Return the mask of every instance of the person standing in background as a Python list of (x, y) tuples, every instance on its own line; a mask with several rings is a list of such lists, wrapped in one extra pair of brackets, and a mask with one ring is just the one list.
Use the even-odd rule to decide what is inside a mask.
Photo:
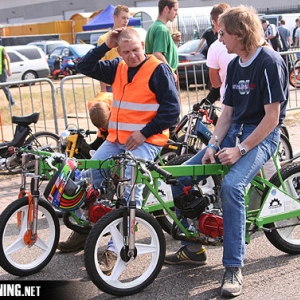
[[(196, 55), (205, 41), (206, 41), (207, 47), (206, 53), (201, 52), (205, 55), (206, 59), (207, 58), (207, 54), (210, 47), (218, 38), (218, 33), (214, 25), (212, 23), (212, 26), (206, 29), (203, 34), (201, 38), (200, 42), (195, 51), (196, 52), (191, 52), (191, 55)], [(208, 86), (210, 87), (210, 90), (206, 98), (210, 103), (214, 103), (216, 101), (220, 98), (220, 87), (216, 87), (212, 86), (210, 82), (208, 82)]]
[(261, 21), (264, 32), (265, 40), (272, 46), (275, 51), (280, 52), (282, 49), (282, 42), (277, 28), (276, 25), (272, 24), (270, 24), (268, 20), (267, 21), (264, 17), (260, 19), (262, 20)]
[(296, 44), (295, 37), (296, 39), (295, 35), (297, 30), (300, 26), (300, 18), (296, 18), (295, 21), (296, 24), (294, 29), (293, 30), (292, 36), (293, 46), (296, 47)]
[(280, 22), (280, 26), (278, 28), (279, 34), (280, 32), (281, 39), (283, 46), (283, 50), (286, 51), (289, 49), (292, 43), (291, 37), (290, 34), (290, 30), (284, 25), (286, 24), (284, 19), (281, 19)]
[[(126, 27), (128, 24), (130, 16), (129, 8), (127, 6), (123, 5), (117, 5), (115, 8), (113, 16), (114, 22), (112, 29), (106, 33), (100, 36), (97, 43), (98, 46), (104, 43), (108, 37), (111, 31), (117, 28), (119, 28)], [(108, 51), (102, 60), (111, 60), (117, 57), (119, 57), (119, 52), (118, 54), (117, 48), (113, 48), (109, 51)], [(100, 82), (100, 91), (103, 92), (111, 92), (111, 86), (106, 84), (102, 82)]]
[[(7, 82), (7, 76), (11, 76), (12, 75), (10, 63), (10, 59), (5, 49), (1, 44), (0, 47), (0, 82), (3, 83)], [(8, 101), (12, 107), (13, 106), (16, 105), (16, 102), (15, 102), (11, 93), (8, 87), (9, 86), (3, 86), (2, 88)]]
[[(215, 42), (213, 42), (209, 48), (207, 55), (207, 61), (206, 63), (209, 68), (209, 75), (211, 83), (213, 88), (220, 88), (220, 99), (222, 103), (223, 97), (224, 96), (227, 67), (229, 63), (237, 54), (231, 53), (229, 54), (224, 44), (217, 39)], [(230, 8), (229, 4), (225, 3), (221, 3), (213, 6), (210, 14), (211, 18), (214, 28), (214, 30), (218, 32), (219, 28), (218, 19), (220, 15)], [(211, 102), (215, 102), (210, 99), (210, 93), (206, 98)]]
[(298, 26), (295, 31), (295, 35), (294, 36), (295, 38), (294, 47), (298, 48), (299, 46), (300, 48), (300, 18), (298, 18), (297, 24)]
[(176, 17), (178, 13), (178, 0), (159, 0), (158, 5), (159, 15), (156, 21), (151, 25), (147, 31), (145, 43), (145, 50), (146, 54), (153, 54), (157, 58), (163, 62), (168, 64), (171, 68), (177, 81), (177, 76), (175, 75), (178, 65), (178, 58), (177, 47), (166, 25), (167, 21), (173, 22)]
[(177, 47), (179, 47), (179, 46), (181, 39), (181, 32), (177, 31), (176, 31), (172, 33), (172, 38)]
[(207, 57), (207, 52), (213, 42), (215, 42), (218, 38), (218, 33), (214, 26), (210, 26), (212, 27), (207, 28), (202, 35), (200, 42), (195, 51), (189, 54), (196, 55), (201, 48), (201, 47), (204, 43), (206, 41), (207, 46), (207, 50), (205, 54), (205, 57)]

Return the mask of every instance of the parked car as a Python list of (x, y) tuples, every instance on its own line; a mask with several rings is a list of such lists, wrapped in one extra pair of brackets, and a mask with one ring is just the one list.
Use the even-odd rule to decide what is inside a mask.
[(95, 47), (93, 46), (95, 45), (87, 44), (71, 44), (68, 46), (61, 46), (56, 48), (49, 54), (48, 63), (50, 69), (51, 75), (54, 70), (54, 63), (57, 58), (60, 57), (64, 60), (74, 58), (75, 62), (75, 64), (90, 50)]
[[(209, 84), (209, 73), (208, 68), (205, 63), (203, 64), (199, 64), (188, 66), (182, 67), (178, 67), (178, 75), (180, 86), (183, 90), (184, 89), (191, 84), (202, 84), (205, 82), (205, 84)], [(196, 40), (191, 40), (181, 45), (178, 49), (179, 63), (185, 63), (199, 61), (206, 61), (207, 47), (206, 43), (205, 41), (196, 55), (189, 54), (195, 51), (200, 42), (200, 39), (194, 39)], [(204, 74), (204, 82), (203, 81), (202, 69)], [(195, 77), (194, 72), (196, 75), (196, 83), (195, 81)]]
[(35, 41), (28, 44), (29, 45), (35, 45), (39, 47), (46, 55), (48, 55), (56, 48), (62, 46), (68, 46), (69, 44), (69, 43), (63, 40), (45, 40), (41, 41)]
[(8, 77), (7, 82), (19, 81), (40, 78), (48, 77), (50, 74), (50, 72), (47, 61), (47, 57), (41, 49), (34, 45), (25, 45), (23, 46), (9, 46), (5, 47), (6, 50), (10, 58), (12, 75)]

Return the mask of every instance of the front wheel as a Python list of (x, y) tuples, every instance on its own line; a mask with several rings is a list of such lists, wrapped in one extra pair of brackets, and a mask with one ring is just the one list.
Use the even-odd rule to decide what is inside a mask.
[(292, 69), (289, 75), (289, 81), (292, 86), (296, 88), (300, 88), (300, 67), (297, 67)]
[[(124, 245), (125, 239), (123, 234), (124, 228), (124, 221), (127, 227), (128, 218), (124, 217), (124, 208), (114, 210), (100, 218), (90, 232), (86, 241), (84, 255), (86, 270), (93, 283), (100, 289), (105, 292), (117, 296), (128, 296), (139, 292), (144, 289), (153, 282), (161, 270), (165, 256), (166, 246), (165, 238), (160, 226), (154, 218), (148, 213), (140, 209), (136, 209), (136, 214), (134, 231), (135, 235), (135, 248), (131, 257), (127, 255), (128, 251), (128, 247)], [(99, 256), (106, 250), (108, 243), (113, 243), (118, 257), (110, 274), (102, 272), (99, 266)]]
[(56, 250), (59, 238), (60, 232), (59, 222), (50, 204), (39, 197), (37, 223), (37, 240), (30, 245), (24, 241), (32, 237), (27, 225), (28, 221), (28, 215), (29, 209), (27, 196), (13, 201), (2, 213), (0, 219), (0, 264), (3, 269), (9, 273), (18, 276), (26, 276), (34, 274), (43, 269), (50, 261)]
[[(300, 214), (299, 216), (268, 224), (264, 225), (264, 227), (269, 228), (270, 232), (265, 231), (265, 234), (269, 241), (278, 249), (286, 253), (291, 254), (300, 254)], [(296, 162), (283, 167), (280, 172), (286, 188), (286, 192), (294, 198), (299, 200), (300, 196), (300, 163)], [(277, 173), (270, 179), (271, 183), (278, 187), (281, 187), (280, 179)], [(298, 204), (295, 202), (289, 204), (289, 208)], [(280, 198), (275, 200), (280, 204), (281, 203)]]

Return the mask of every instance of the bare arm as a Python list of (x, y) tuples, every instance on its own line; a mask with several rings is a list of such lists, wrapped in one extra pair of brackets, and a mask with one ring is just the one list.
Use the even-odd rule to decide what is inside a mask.
[(167, 64), (168, 64), (168, 63), (165, 57), (162, 52), (153, 52), (153, 55), (158, 59), (162, 61)]
[(196, 52), (192, 52), (189, 54), (195, 55), (197, 52), (198, 54), (198, 52), (203, 44), (205, 40), (203, 37), (200, 42), (195, 51)]
[(222, 81), (221, 81), (219, 73), (219, 69), (215, 69), (211, 68), (209, 70), (209, 76), (212, 86), (216, 88), (220, 87), (222, 85)]

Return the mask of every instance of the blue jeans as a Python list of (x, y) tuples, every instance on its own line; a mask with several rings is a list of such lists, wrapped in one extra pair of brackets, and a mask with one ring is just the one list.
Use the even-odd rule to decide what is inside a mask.
[[(243, 266), (245, 251), (245, 232), (246, 218), (244, 202), (244, 191), (246, 187), (262, 167), (270, 158), (274, 154), (277, 149), (280, 137), (280, 130), (277, 126), (259, 145), (249, 151), (246, 155), (241, 157), (230, 169), (227, 175), (223, 178), (221, 186), (220, 194), (222, 202), (223, 218), (224, 233), (223, 250), (223, 265), (226, 267), (239, 267)], [(241, 126), (233, 123), (221, 145), (221, 148), (226, 147), (235, 147), (236, 141), (236, 137)], [(177, 186), (172, 187), (173, 198), (182, 193), (182, 187), (189, 185), (193, 185), (193, 181), (191, 177), (181, 177)], [(201, 164), (206, 149), (204, 149), (184, 163), (188, 165)], [(244, 125), (243, 133), (241, 142), (247, 138), (253, 131), (257, 127), (254, 125)], [(196, 179), (199, 181), (205, 178), (200, 176)]]
[[(12, 104), (15, 102), (9, 89), (8, 86), (3, 86), (2, 88), (8, 101)], [(0, 82), (4, 83), (7, 82), (7, 72), (8, 71), (4, 70), (3, 70), (1, 75), (0, 73)]]
[[(125, 146), (118, 143), (112, 143), (106, 140), (97, 150), (94, 154), (91, 159), (96, 160), (103, 160), (107, 159), (110, 155), (116, 155), (125, 152)], [(143, 142), (139, 147), (132, 151), (127, 151), (134, 156), (138, 156), (148, 160), (155, 160), (156, 157), (161, 149), (162, 147)], [(100, 188), (104, 180), (103, 174), (103, 170), (100, 171), (96, 169), (90, 169), (86, 175), (91, 177), (92, 182), (95, 189)], [(142, 195), (143, 187), (139, 185), (136, 188), (135, 198), (137, 206), (140, 208), (142, 204)], [(130, 191), (130, 187), (125, 187), (125, 199), (129, 202)], [(131, 167), (126, 167), (125, 174), (126, 178), (131, 178)]]

